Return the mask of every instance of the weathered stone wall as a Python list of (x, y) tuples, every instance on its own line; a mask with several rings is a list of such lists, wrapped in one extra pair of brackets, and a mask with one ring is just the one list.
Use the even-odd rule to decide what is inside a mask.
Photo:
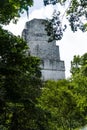
[(42, 73), (42, 77), (44, 80), (51, 79), (57, 80), (58, 79), (64, 79), (65, 77), (65, 70), (64, 61), (61, 61), (60, 59), (59, 46), (56, 46), (56, 42), (54, 41), (50, 43), (48, 43), (48, 40), (49, 36), (48, 38), (47, 34), (45, 30), (45, 28), (44, 21), (46, 20), (38, 19), (34, 19), (26, 23), (26, 26), (22, 33), (22, 35), (27, 42), (29, 46), (31, 55), (40, 57), (42, 63), (41, 64)]

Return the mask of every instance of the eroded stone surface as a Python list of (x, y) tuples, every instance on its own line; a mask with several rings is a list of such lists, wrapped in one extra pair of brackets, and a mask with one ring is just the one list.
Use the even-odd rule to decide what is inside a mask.
[(26, 26), (22, 33), (23, 38), (27, 41), (28, 44), (30, 49), (30, 53), (31, 55), (40, 57), (41, 61), (41, 66), (40, 64), (42, 71), (42, 77), (44, 80), (53, 79), (53, 80), (64, 79), (65, 77), (65, 68), (64, 61), (61, 61), (60, 59), (59, 46), (56, 46), (56, 41), (50, 42), (49, 44), (48, 40), (49, 36), (48, 38), (46, 31), (45, 30), (45, 26), (44, 24), (45, 20), (39, 19), (34, 19), (26, 23)]

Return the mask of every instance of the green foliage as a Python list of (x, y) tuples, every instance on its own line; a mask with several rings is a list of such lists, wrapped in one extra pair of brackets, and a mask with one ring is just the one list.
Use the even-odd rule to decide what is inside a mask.
[(49, 122), (48, 124), (50, 125), (50, 129), (63, 129), (61, 130), (75, 129), (86, 125), (87, 123), (87, 113), (86, 115), (87, 102), (86, 104), (87, 98), (86, 94), (87, 92), (87, 78), (84, 79), (84, 77), (81, 78), (79, 75), (77, 78), (76, 76), (74, 81), (74, 79), (71, 81), (66, 80), (54, 81), (50, 81), (46, 82), (43, 89), (42, 90), (42, 94), (40, 98), (38, 98), (38, 107), (42, 108), (44, 110), (48, 111), (51, 115), (51, 117), (48, 122)]
[(78, 54), (78, 56), (75, 55), (73, 58), (73, 61), (71, 61), (71, 71), (72, 75), (77, 74), (75, 73), (79, 73), (81, 65), (81, 58)]
[(82, 75), (87, 76), (87, 53), (83, 54), (85, 55), (79, 56), (80, 55), (76, 56), (76, 54), (73, 59), (73, 61), (71, 61), (71, 71), (72, 75), (76, 75), (80, 73)]
[[(35, 130), (39, 129), (48, 130), (48, 127), (46, 122), (48, 119), (47, 120), (47, 115), (48, 113), (36, 107), (36, 102), (37, 102), (36, 98), (40, 96), (42, 82), (40, 78), (41, 77), (41, 73), (39, 65), (40, 65), (40, 59), (29, 55), (29, 49), (26, 42), (18, 36), (18, 37), (15, 36), (11, 33), (5, 30), (4, 31), (0, 25), (0, 129), (3, 130)], [(1, 0), (0, 3), (0, 24), (9, 24), (11, 20), (16, 23), (18, 18), (19, 18), (24, 11), (24, 9), (27, 13), (28, 16), (29, 5), (30, 6), (32, 6), (33, 2), (33, 0)]]
[(17, 37), (7, 31), (0, 28), (0, 126), (3, 126), (3, 130), (5, 128), (13, 130), (19, 130), (23, 129), (24, 130), (31, 129), (35, 127), (36, 129), (36, 124), (34, 118), (35, 120), (37, 114), (34, 113), (36, 108), (35, 105), (36, 101), (36, 97), (39, 97), (40, 93), (41, 83), (41, 79), (40, 81), (41, 74), (39, 66), (40, 65), (40, 61), (38, 58), (28, 55), (28, 49), (27, 45), (25, 41), (19, 37)]
[(66, 27), (66, 26), (65, 24), (63, 28), (62, 25), (60, 18), (60, 12), (58, 12), (54, 11), (52, 19), (48, 20), (50, 19), (46, 20), (45, 25), (46, 26), (45, 30), (47, 31), (47, 36), (48, 34), (49, 38), (48, 42), (50, 42), (54, 40), (61, 40), (63, 36), (63, 32), (65, 31)]
[(57, 2), (57, 0), (43, 0), (45, 6), (51, 4), (55, 5)]
[(27, 15), (28, 13), (28, 7), (33, 5), (33, 0), (0, 0), (0, 23), (3, 24), (9, 24), (12, 19), (14, 21), (12, 22), (17, 22), (17, 18), (21, 16), (19, 15), (25, 11), (23, 10), (27, 11)]
[[(52, 0), (52, 2), (49, 2), (49, 0), (45, 0), (47, 1), (43, 0), (46, 2), (48, 3), (46, 4), (51, 4), (55, 5), (52, 3), (59, 4), (63, 10), (62, 12), (60, 8), (60, 7), (56, 10), (61, 13), (60, 14), (59, 16), (58, 14), (56, 18), (53, 14), (53, 16), (51, 20), (48, 20), (49, 24), (51, 25), (49, 29), (49, 26), (46, 28), (48, 28), (47, 32), (48, 32), (52, 33), (50, 35), (50, 39), (55, 40), (55, 37), (57, 36), (56, 40), (61, 40), (63, 36), (63, 22), (64, 24), (63, 19), (65, 19), (65, 17), (68, 21), (70, 23), (64, 26), (68, 26), (68, 25), (70, 26), (72, 31), (75, 32), (79, 29), (83, 32), (86, 32), (87, 30), (87, 1), (85, 0), (59, 0), (55, 1), (57, 0)], [(59, 23), (62, 23), (60, 24), (56, 24), (56, 23), (59, 19)], [(59, 28), (56, 32), (55, 30), (55, 28)], [(56, 27), (54, 28), (54, 25), (55, 24)], [(52, 29), (50, 28), (53, 28), (53, 31), (51, 31)], [(56, 35), (56, 33), (57, 32), (58, 35)], [(53, 20), (54, 22), (55, 20), (54, 24), (53, 23)]]

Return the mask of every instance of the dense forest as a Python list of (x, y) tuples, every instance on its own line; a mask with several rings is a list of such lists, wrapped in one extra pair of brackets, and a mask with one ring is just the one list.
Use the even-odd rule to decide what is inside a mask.
[[(29, 15), (29, 6), (33, 6), (33, 0), (0, 0), (0, 130), (78, 130), (84, 127), (87, 123), (87, 53), (81, 56), (77, 55), (74, 56), (71, 62), (71, 78), (67, 79), (55, 81), (50, 80), (48, 81), (42, 81), (41, 79), (40, 60), (38, 57), (34, 57), (27, 53), (29, 49), (26, 42), (21, 37), (13, 35), (12, 33), (8, 31), (3, 29), (3, 25), (7, 25), (12, 21), (16, 24), (21, 15), (20, 14), (26, 11), (26, 15)], [(82, 31), (86, 31), (87, 23), (81, 23), (81, 16), (87, 17), (87, 0), (71, 0), (70, 2), (67, 0), (56, 0), (62, 7), (64, 3), (69, 2), (69, 6), (66, 12), (69, 18), (70, 25), (72, 31), (77, 31), (78, 28), (82, 30)], [(58, 17), (54, 17), (51, 21), (47, 23), (47, 31), (50, 32), (49, 29), (54, 29), (53, 26), (55, 22), (55, 18), (59, 19), (60, 12)], [(52, 3), (52, 0), (51, 3), (45, 0), (45, 5), (50, 4), (56, 4), (55, 1)], [(54, 40), (57, 37), (60, 41), (59, 35), (55, 37), (55, 31), (53, 31)], [(59, 27), (61, 22), (62, 21), (58, 21)], [(52, 33), (50, 36), (52, 37)]]

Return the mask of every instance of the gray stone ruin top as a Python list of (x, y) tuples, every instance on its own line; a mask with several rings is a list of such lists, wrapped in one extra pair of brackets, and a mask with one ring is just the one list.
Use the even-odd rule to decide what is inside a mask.
[(56, 46), (56, 41), (53, 41), (49, 43), (48, 41), (49, 37), (47, 36), (47, 32), (45, 30), (45, 26), (44, 22), (46, 22), (46, 20), (40, 19), (34, 19), (28, 22), (26, 22), (26, 26), (22, 33), (23, 38), (26, 40), (28, 45), (30, 49), (30, 53), (31, 55), (39, 57), (41, 60), (42, 77), (44, 80), (53, 79), (53, 80), (64, 79), (65, 77), (65, 68), (64, 61), (61, 61), (60, 59), (59, 46)]

